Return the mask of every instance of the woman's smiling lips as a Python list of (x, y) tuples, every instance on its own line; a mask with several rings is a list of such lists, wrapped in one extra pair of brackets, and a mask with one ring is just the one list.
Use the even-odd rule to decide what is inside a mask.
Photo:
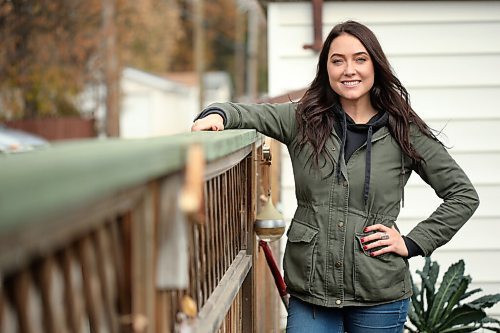
[(354, 87), (358, 85), (358, 84), (362, 82), (359, 80), (353, 80), (349, 81), (341, 81), (341, 83), (345, 86), (350, 87)]

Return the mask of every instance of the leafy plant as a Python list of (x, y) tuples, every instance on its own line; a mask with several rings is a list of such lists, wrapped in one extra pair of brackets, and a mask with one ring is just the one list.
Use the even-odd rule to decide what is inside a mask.
[(495, 332), (500, 332), (500, 321), (487, 316), (483, 309), (489, 308), (500, 301), (500, 294), (486, 295), (469, 302), (465, 303), (466, 298), (483, 290), (479, 288), (468, 291), (468, 287), (472, 280), (470, 276), (464, 276), (465, 265), (463, 259), (451, 265), (446, 272), (439, 287), (436, 292), (436, 284), (439, 273), (439, 265), (427, 257), (422, 271), (416, 270), (422, 281), (420, 288), (412, 281), (413, 294), (408, 314), (410, 321), (417, 329), (405, 326), (410, 332), (430, 333), (467, 332), (473, 332), (481, 328)]

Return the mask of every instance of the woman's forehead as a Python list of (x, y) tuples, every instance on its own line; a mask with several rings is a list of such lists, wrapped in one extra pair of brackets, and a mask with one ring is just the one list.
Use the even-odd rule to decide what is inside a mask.
[(329, 52), (330, 56), (334, 54), (341, 55), (355, 55), (364, 53), (368, 54), (366, 49), (359, 39), (349, 34), (343, 33), (334, 39), (330, 45)]

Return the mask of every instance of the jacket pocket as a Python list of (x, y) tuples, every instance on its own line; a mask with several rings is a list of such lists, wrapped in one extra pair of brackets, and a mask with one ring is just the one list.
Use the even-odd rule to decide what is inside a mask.
[(375, 257), (371, 257), (369, 253), (363, 249), (363, 245), (360, 239), (370, 234), (368, 233), (356, 233), (354, 251), (354, 288), (356, 300), (373, 302), (384, 301), (389, 301), (398, 299), (407, 293), (409, 290), (406, 282), (407, 262), (404, 258), (394, 253), (388, 253)]
[(284, 269), (285, 281), (289, 290), (304, 294), (305, 293), (309, 294), (314, 272), (315, 256), (315, 251), (317, 240), (318, 229), (297, 220), (293, 219), (287, 235), (288, 239), (284, 255), (283, 267)]

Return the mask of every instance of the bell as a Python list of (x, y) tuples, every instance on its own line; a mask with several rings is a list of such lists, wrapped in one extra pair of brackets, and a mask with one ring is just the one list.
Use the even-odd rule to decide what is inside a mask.
[(260, 239), (267, 242), (276, 240), (280, 239), (283, 234), (285, 230), (285, 223), (284, 219), (282, 215), (274, 206), (272, 202), (271, 196), (269, 196), (267, 202), (256, 217), (254, 225), (254, 229), (256, 233)]

